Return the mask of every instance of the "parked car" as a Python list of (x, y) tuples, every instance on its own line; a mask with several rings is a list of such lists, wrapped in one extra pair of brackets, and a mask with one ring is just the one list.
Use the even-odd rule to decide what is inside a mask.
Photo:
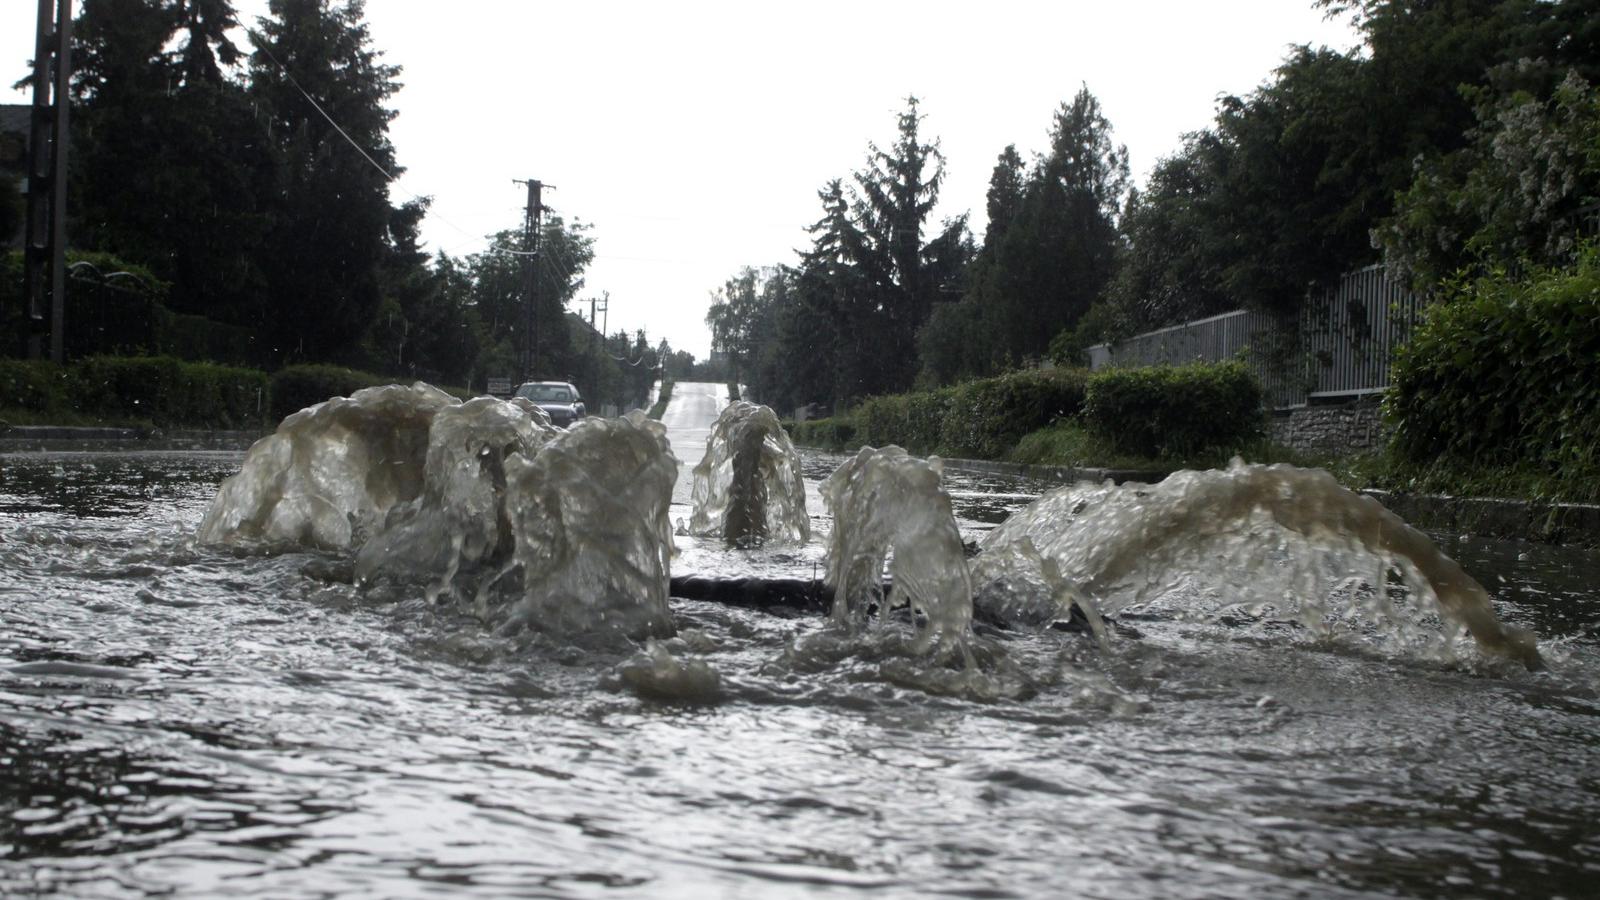
[(513, 395), (530, 401), (545, 411), (557, 427), (567, 427), (587, 414), (577, 387), (567, 382), (526, 382), (518, 387)]

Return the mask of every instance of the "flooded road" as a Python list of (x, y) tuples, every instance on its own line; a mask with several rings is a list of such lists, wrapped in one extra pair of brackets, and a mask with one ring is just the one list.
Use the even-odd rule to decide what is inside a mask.
[[(675, 646), (721, 674), (715, 694), (663, 695), (629, 677), (635, 651), (587, 647), (533, 633), (497, 635), (476, 618), (405, 591), (354, 585), (346, 555), (306, 550), (269, 555), (195, 545), (192, 534), (222, 479), (239, 469), (240, 453), (41, 453), (0, 456), (0, 890), (5, 896), (794, 896), (819, 894), (1138, 897), (1589, 896), (1600, 869), (1600, 559), (1593, 553), (1465, 539), (1440, 544), (1491, 590), (1502, 619), (1537, 630), (1550, 671), (1359, 652), (1296, 638), (1278, 624), (1151, 614), (1124, 617), (1106, 650), (1072, 633), (985, 633), (1030, 687), (1021, 698), (978, 703), (909, 688), (895, 659), (806, 653), (821, 620), (674, 599)], [(829, 528), (814, 490), (840, 459), (809, 455), (804, 463), (815, 533), (809, 545), (784, 551), (727, 551), (680, 535), (673, 571), (811, 573)], [(1025, 480), (949, 476), (962, 536), (973, 541), (1047, 486)], [(698, 458), (689, 417), (671, 437), (685, 472)]]

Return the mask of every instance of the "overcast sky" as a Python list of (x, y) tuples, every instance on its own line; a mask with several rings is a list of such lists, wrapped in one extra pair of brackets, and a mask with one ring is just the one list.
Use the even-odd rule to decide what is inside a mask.
[[(868, 140), (888, 145), (907, 93), (922, 100), (924, 136), (939, 138), (948, 168), (937, 219), (970, 212), (972, 232), (981, 238), (985, 188), (997, 154), (1010, 142), (1028, 159), (1045, 147), (1053, 111), (1085, 84), (1099, 98), (1118, 142), (1128, 145), (1136, 182), (1142, 183), (1154, 163), (1177, 148), (1183, 133), (1206, 126), (1220, 94), (1248, 92), (1266, 79), (1293, 43), (1349, 49), (1358, 41), (1344, 21), (1328, 21), (1306, 0), (1103, 0), (1099, 2), (801, 2), (563, 3), (457, 0), (443, 4), (369, 0), (366, 13), (374, 45), (404, 70), (391, 134), (405, 172), (393, 192), (397, 202), (415, 194), (435, 198), (424, 234), (431, 248), (461, 255), (483, 249), (485, 233), (519, 226), (526, 192), (512, 178), (535, 178), (556, 186), (545, 202), (564, 216), (592, 223), (597, 255), (580, 298), (610, 291), (610, 330), (640, 328), (704, 359), (710, 339), (703, 320), (712, 292), (742, 266), (791, 262), (821, 210), (815, 193), (825, 182), (863, 167)], [(0, 9), (0, 55), (9, 60), (5, 84), (24, 76), (31, 55), (35, 4), (12, 0)], [(243, 21), (253, 24), (266, 0), (236, 0)]]

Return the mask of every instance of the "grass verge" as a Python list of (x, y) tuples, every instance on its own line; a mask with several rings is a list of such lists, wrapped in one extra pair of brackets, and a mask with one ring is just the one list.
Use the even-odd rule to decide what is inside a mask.
[(661, 387), (657, 402), (651, 407), (647, 414), (650, 419), (655, 420), (661, 419), (670, 400), (675, 381), (664, 380)]

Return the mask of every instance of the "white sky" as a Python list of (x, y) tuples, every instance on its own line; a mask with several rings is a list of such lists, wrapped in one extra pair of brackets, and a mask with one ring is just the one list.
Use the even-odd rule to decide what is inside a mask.
[[(595, 224), (596, 256), (580, 298), (610, 291), (609, 331), (638, 329), (704, 359), (710, 339), (703, 320), (712, 292), (741, 266), (790, 262), (809, 241), (802, 229), (820, 216), (818, 188), (863, 166), (868, 140), (887, 146), (908, 92), (922, 100), (924, 136), (940, 138), (948, 173), (936, 219), (971, 211), (971, 230), (981, 239), (987, 178), (1002, 147), (1014, 142), (1027, 160), (1045, 147), (1053, 111), (1084, 83), (1097, 95), (1140, 184), (1157, 159), (1177, 149), (1182, 134), (1208, 125), (1218, 94), (1248, 92), (1267, 78), (1293, 43), (1350, 48), (1358, 41), (1344, 21), (1327, 22), (1308, 0), (1153, 0), (934, 2), (604, 2), (546, 3), (458, 0), (445, 4), (368, 0), (366, 14), (374, 45), (403, 70), (391, 135), (405, 172), (393, 196), (432, 195), (434, 213), (423, 230), (431, 248), (460, 256), (483, 248), (483, 234), (519, 225), (526, 191), (510, 179), (532, 177), (557, 186), (544, 200), (564, 216)], [(15, 0), (0, 7), (0, 56), (5, 85), (27, 74), (36, 5)], [(266, 0), (236, 0), (242, 20), (253, 25)]]

